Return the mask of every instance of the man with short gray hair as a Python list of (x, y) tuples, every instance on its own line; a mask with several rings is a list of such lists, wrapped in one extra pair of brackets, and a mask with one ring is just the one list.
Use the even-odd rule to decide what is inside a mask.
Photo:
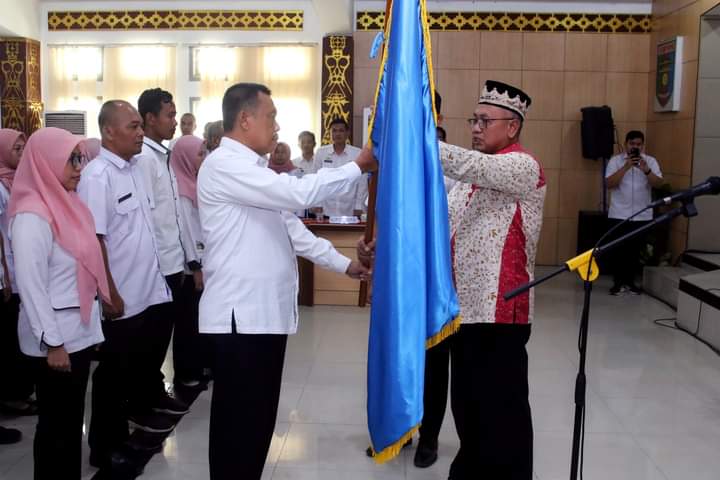
[(315, 237), (292, 212), (308, 208), (339, 192), (377, 164), (369, 151), (347, 165), (298, 178), (274, 172), (260, 164), (262, 157), (273, 151), (278, 143), (276, 112), (269, 88), (259, 84), (241, 83), (228, 88), (223, 99), (223, 122), (225, 133), (218, 148), (205, 159), (198, 176), (198, 198), (200, 218), (206, 246), (204, 259), (205, 285), (199, 308), (199, 330), (210, 336), (214, 354), (213, 370), (214, 378), (209, 437), (210, 480), (260, 480), (276, 420), (287, 336), (297, 331), (298, 317), (297, 255), (302, 256), (327, 269), (363, 280), (369, 271), (360, 264), (342, 255), (326, 240)]

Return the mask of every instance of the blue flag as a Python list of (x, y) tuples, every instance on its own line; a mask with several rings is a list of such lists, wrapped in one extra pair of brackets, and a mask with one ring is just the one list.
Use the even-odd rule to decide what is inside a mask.
[(440, 161), (436, 128), (429, 31), (424, 0), (394, 0), (388, 11), (385, 33), (385, 43), (370, 138), (380, 165), (377, 194), (377, 238), (373, 285), (368, 363), (368, 419), (370, 435), (376, 461), (381, 463), (395, 457), (405, 442), (418, 428), (423, 416), (423, 396), (425, 351), (455, 331), (459, 325), (459, 306), (452, 279), (447, 200)]

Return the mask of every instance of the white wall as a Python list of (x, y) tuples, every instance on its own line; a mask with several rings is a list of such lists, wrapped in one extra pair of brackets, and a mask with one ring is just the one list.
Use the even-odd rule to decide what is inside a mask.
[[(696, 184), (704, 181), (710, 176), (720, 176), (720, 159), (717, 154), (720, 150), (720, 95), (720, 30), (720, 17), (704, 17), (701, 22), (699, 69), (698, 80), (694, 155), (692, 169), (692, 183)], [(720, 251), (720, 222), (712, 220), (720, 210), (720, 196), (704, 196), (695, 199), (700, 215), (690, 220), (688, 232), (688, 249)]]
[(0, 36), (19, 36), (40, 40), (40, 22), (38, 16), (38, 0), (0, 0)]

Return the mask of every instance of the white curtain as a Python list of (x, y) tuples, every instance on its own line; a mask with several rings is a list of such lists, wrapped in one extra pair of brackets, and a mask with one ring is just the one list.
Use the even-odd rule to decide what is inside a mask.
[(196, 110), (198, 125), (202, 127), (206, 122), (221, 119), (222, 115), (221, 106), (222, 96), (227, 88), (236, 82), (254, 82), (266, 85), (270, 88), (274, 102), (278, 110), (278, 123), (281, 129), (279, 133), (280, 140), (289, 144), (294, 157), (300, 154), (296, 138), (303, 129), (313, 131), (319, 139), (320, 114), (319, 110), (320, 88), (320, 68), (317, 46), (278, 46), (239, 47), (198, 47), (197, 57), (201, 98)]
[[(300, 155), (296, 137), (303, 130), (313, 131), (320, 139), (320, 64), (317, 46), (293, 45), (243, 47), (198, 47), (196, 55), (200, 100), (194, 103), (199, 132), (207, 122), (222, 119), (221, 101), (226, 88), (238, 82), (255, 82), (267, 85), (272, 91), (275, 104), (278, 110), (279, 135), (281, 140), (289, 144), (294, 156)], [(159, 87), (176, 94), (176, 78), (188, 78), (187, 73), (177, 71), (175, 46), (135, 45), (101, 47), (79, 46), (50, 46), (46, 109), (51, 110), (83, 110), (87, 112), (88, 136), (98, 136), (97, 115), (103, 102), (112, 99), (122, 99), (136, 105), (139, 94), (147, 88)]]
[(104, 101), (115, 99), (125, 100), (135, 105), (141, 92), (148, 88), (160, 87), (171, 92), (175, 92), (175, 46), (121, 46), (103, 47), (51, 46), (49, 50), (50, 56), (47, 92), (47, 110), (82, 110), (87, 112), (87, 132), (89, 137), (99, 137), (99, 130), (97, 120), (99, 109)]

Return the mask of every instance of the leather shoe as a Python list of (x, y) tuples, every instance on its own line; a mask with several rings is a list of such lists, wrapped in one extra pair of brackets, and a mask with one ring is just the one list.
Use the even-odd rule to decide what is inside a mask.
[(438, 455), (438, 445), (437, 440), (431, 441), (425, 441), (421, 439), (418, 443), (418, 446), (414, 458), (414, 465), (419, 468), (426, 468), (431, 466), (437, 461)]
[(101, 455), (91, 450), (90, 459), (90, 465), (112, 474), (113, 478), (117, 476), (119, 478), (134, 478), (142, 474), (144, 467), (131, 456), (119, 451), (115, 451), (108, 455)]
[(13, 428), (0, 427), (0, 444), (4, 445), (17, 443), (21, 441), (22, 437), (21, 431)]
[(128, 440), (124, 445), (136, 452), (143, 454), (148, 454), (153, 455), (164, 450), (164, 441), (167, 436), (166, 434), (155, 434), (139, 430), (132, 434)]

